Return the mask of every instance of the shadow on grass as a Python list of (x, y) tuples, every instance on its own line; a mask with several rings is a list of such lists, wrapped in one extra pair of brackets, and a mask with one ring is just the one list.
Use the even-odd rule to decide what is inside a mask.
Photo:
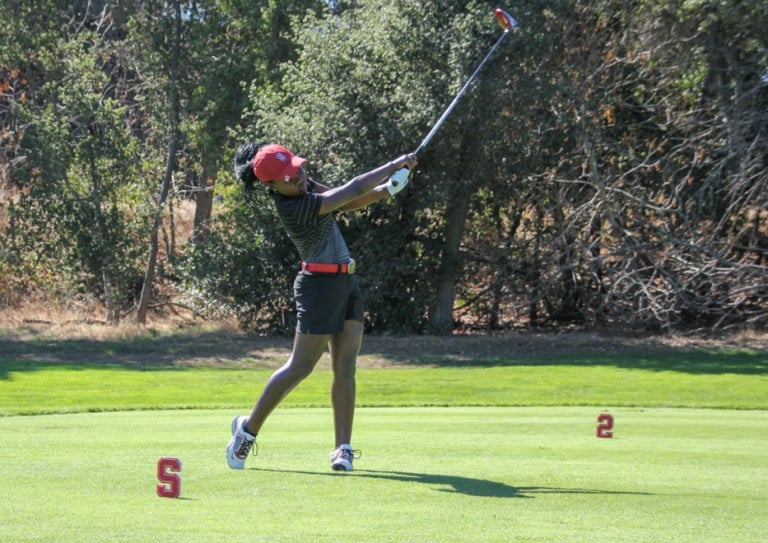
[(0, 380), (8, 379), (8, 372), (35, 371), (52, 367), (61, 367), (69, 369), (116, 368), (141, 371), (166, 370), (170, 369), (185, 370), (196, 367), (247, 368), (255, 369), (271, 367), (278, 361), (282, 365), (291, 346), (292, 338), (254, 338), (243, 335), (221, 332), (180, 331), (169, 335), (154, 335), (150, 333), (124, 339), (56, 339), (44, 338), (24, 339), (0, 337)]
[[(400, 337), (366, 336), (360, 358), (362, 367), (370, 359), (376, 367), (420, 366), (425, 367), (565, 366), (600, 366), (657, 371), (673, 371), (694, 374), (721, 374), (768, 375), (768, 350), (761, 348), (724, 347), (720, 348), (673, 347), (649, 340), (639, 345), (637, 340), (583, 336), (576, 340), (556, 335), (510, 334), (505, 336), (483, 337), (434, 337), (424, 336)], [(64, 366), (76, 368), (115, 367), (143, 371), (158, 369), (185, 369), (193, 367), (267, 368), (282, 364), (291, 347), (292, 337), (258, 337), (228, 332), (189, 329), (162, 335), (150, 332), (123, 339), (53, 339), (29, 334), (25, 337), (0, 335), (0, 380), (7, 379), (9, 371), (33, 371), (52, 366)]]
[(768, 352), (749, 350), (702, 350), (678, 350), (658, 352), (627, 351), (617, 354), (606, 354), (590, 352), (566, 352), (555, 354), (544, 354), (536, 357), (524, 356), (518, 358), (498, 357), (490, 357), (467, 360), (455, 360), (450, 357), (437, 357), (425, 356), (418, 360), (407, 362), (411, 364), (432, 365), (444, 367), (488, 367), (511, 366), (604, 366), (628, 369), (637, 369), (655, 371), (672, 371), (693, 374), (720, 374), (729, 373), (745, 375), (768, 375)]
[(504, 498), (533, 498), (537, 495), (551, 494), (633, 495), (641, 496), (652, 495), (647, 493), (584, 489), (575, 489), (529, 486), (519, 487), (496, 481), (457, 476), (394, 471), (356, 470), (349, 474), (287, 470), (277, 470), (253, 468), (257, 471), (262, 471), (321, 476), (346, 476), (387, 480), (408, 483), (424, 484), (434, 486), (435, 491), (461, 494), (466, 496)]

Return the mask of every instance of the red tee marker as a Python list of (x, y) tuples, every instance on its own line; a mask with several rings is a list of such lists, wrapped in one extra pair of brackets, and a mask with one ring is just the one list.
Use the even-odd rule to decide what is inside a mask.
[(613, 438), (613, 432), (614, 420), (613, 416), (607, 413), (601, 413), (597, 419), (596, 436), (599, 438)]
[(160, 483), (156, 487), (157, 495), (160, 497), (179, 498), (181, 487), (181, 479), (180, 475), (181, 469), (181, 462), (178, 458), (172, 457), (160, 457), (157, 463), (157, 478)]

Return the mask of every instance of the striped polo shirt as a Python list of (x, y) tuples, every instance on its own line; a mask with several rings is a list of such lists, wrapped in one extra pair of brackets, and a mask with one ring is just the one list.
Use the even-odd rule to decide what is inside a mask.
[(313, 181), (308, 181), (308, 193), (297, 197), (289, 197), (272, 190), (271, 194), (280, 220), (289, 237), (299, 252), (302, 261), (317, 263), (331, 263), (342, 264), (350, 262), (350, 254), (333, 213), (320, 215), (321, 198), (315, 191), (315, 185)]

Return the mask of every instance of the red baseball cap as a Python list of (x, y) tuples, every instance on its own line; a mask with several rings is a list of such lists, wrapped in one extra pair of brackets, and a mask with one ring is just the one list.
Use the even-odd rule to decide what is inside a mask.
[(301, 166), (307, 161), (306, 159), (295, 155), (289, 150), (281, 145), (274, 144), (270, 144), (260, 148), (254, 157), (253, 162), (253, 171), (257, 178), (262, 182), (268, 182), (277, 180), (282, 181), (287, 181), (292, 178), (296, 177)]

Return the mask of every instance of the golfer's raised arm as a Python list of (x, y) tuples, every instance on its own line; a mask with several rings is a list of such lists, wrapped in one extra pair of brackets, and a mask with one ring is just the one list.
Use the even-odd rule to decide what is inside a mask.
[[(383, 198), (392, 192), (387, 190), (388, 184), (383, 182), (397, 171), (405, 167), (410, 168), (414, 167), (417, 162), (416, 156), (413, 152), (399, 157), (363, 174), (357, 176), (344, 185), (327, 191), (320, 194), (322, 200), (319, 214), (325, 214), (340, 209), (351, 209), (358, 208)], [(371, 200), (366, 202), (367, 198)]]

